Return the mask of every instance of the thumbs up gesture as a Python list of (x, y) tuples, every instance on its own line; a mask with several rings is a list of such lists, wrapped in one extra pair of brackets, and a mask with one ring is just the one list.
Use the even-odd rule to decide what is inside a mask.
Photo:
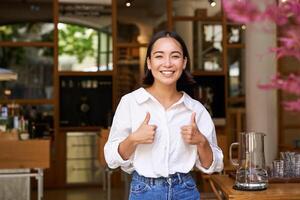
[(191, 121), (189, 125), (182, 126), (181, 128), (181, 132), (183, 139), (186, 143), (196, 145), (201, 143), (205, 143), (206, 142), (206, 138), (205, 137), (198, 129), (196, 121), (196, 114), (194, 111), (191, 116)]
[(148, 144), (153, 143), (155, 135), (156, 127), (157, 129), (156, 125), (149, 125), (150, 118), (150, 114), (148, 111), (144, 120), (137, 130), (136, 131), (132, 133), (132, 137), (135, 143), (138, 144)]

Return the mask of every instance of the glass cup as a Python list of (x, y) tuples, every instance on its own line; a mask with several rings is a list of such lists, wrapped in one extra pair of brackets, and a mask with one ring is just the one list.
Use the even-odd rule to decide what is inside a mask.
[(275, 160), (272, 162), (273, 176), (273, 177), (278, 178), (283, 178), (284, 176), (284, 160)]
[(300, 178), (300, 154), (296, 154), (295, 157), (295, 177)]

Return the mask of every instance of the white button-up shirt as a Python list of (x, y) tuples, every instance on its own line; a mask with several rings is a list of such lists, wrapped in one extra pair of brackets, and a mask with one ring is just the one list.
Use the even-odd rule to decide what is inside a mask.
[[(215, 129), (213, 122), (209, 114), (202, 104), (183, 92), (182, 98), (166, 110), (150, 93), (148, 93), (143, 87), (122, 97), (115, 113), (108, 140), (104, 148), (105, 159), (110, 168), (116, 168), (120, 166), (126, 173), (131, 173), (135, 170), (142, 176), (156, 178), (161, 176), (166, 177), (177, 172), (186, 173), (192, 170), (194, 166), (206, 173), (220, 172), (223, 168), (223, 155), (222, 151), (217, 145)], [(199, 130), (207, 139), (212, 149), (213, 155), (213, 162), (209, 168), (202, 167), (199, 158), (196, 145), (191, 145), (184, 142), (181, 133), (181, 127), (191, 123), (191, 114), (196, 111), (196, 122)], [(118, 151), (119, 144), (138, 128), (144, 120), (147, 112), (151, 113), (149, 124), (157, 126), (154, 142), (151, 144), (139, 144), (134, 152), (128, 160), (123, 160)]]

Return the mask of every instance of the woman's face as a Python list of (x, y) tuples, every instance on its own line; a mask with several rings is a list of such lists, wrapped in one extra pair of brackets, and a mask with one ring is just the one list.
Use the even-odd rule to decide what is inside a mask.
[(179, 79), (186, 65), (186, 58), (183, 57), (183, 52), (180, 43), (171, 37), (165, 37), (157, 40), (154, 44), (152, 49), (150, 59), (148, 56), (147, 61), (148, 69), (151, 70), (152, 74), (154, 78), (154, 84), (160, 83), (166, 85), (176, 85), (177, 80)]

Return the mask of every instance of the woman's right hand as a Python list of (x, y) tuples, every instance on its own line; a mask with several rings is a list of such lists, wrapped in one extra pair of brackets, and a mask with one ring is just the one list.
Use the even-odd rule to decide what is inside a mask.
[(150, 118), (150, 114), (148, 111), (144, 120), (137, 130), (130, 135), (130, 136), (132, 140), (135, 144), (149, 144), (153, 143), (155, 136), (155, 134), (157, 126), (155, 125), (149, 125)]

